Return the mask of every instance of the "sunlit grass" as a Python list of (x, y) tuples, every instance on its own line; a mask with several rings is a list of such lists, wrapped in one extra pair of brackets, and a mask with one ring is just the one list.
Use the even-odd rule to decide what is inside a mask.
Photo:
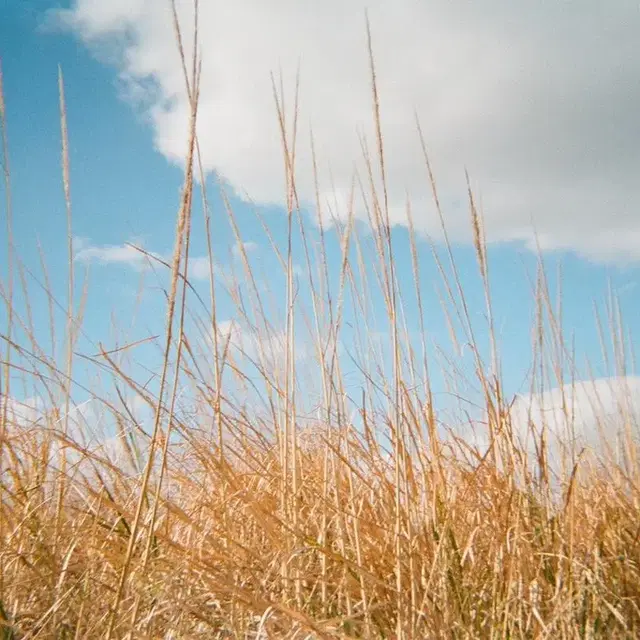
[[(77, 409), (72, 401), (74, 385), (89, 389), (73, 363), (84, 303), (73, 299), (72, 202), (62, 75), (60, 83), (64, 186), (68, 217), (69, 277), (64, 352), (55, 354), (37, 342), (29, 308), (21, 315), (15, 302), (18, 284), (28, 300), (21, 262), (13, 250), (9, 172), (4, 105), (0, 104), (5, 160), (8, 279), (1, 283), (8, 325), (3, 330), (0, 430), (0, 614), (5, 638), (629, 638), (640, 636), (640, 530), (636, 415), (622, 403), (617, 416), (621, 435), (614, 454), (603, 457), (570, 446), (552, 466), (550, 438), (542, 414), (524, 425), (515, 423), (503, 381), (491, 312), (490, 271), (482, 221), (469, 188), (470, 221), (486, 303), (486, 323), (472, 322), (451, 248), (433, 174), (420, 128), (416, 130), (445, 243), (431, 252), (441, 274), (443, 298), (438, 302), (450, 323), (454, 345), (471, 349), (473, 381), (484, 401), (473, 424), (477, 441), (462, 438), (453, 425), (443, 425), (433, 396), (429, 350), (423, 316), (427, 311), (411, 208), (408, 215), (414, 281), (400, 286), (396, 273), (387, 207), (383, 136), (373, 60), (370, 55), (376, 154), (365, 157), (368, 174), (355, 179), (350, 207), (329, 231), (329, 213), (318, 199), (317, 243), (313, 246), (296, 198), (295, 163), (297, 100), (288, 122), (274, 83), (287, 185), (288, 244), (284, 249), (268, 238), (281, 264), (283, 289), (264, 291), (246, 253), (231, 204), (223, 211), (237, 236), (241, 268), (225, 292), (235, 301), (239, 329), (222, 322), (216, 312), (220, 285), (212, 268), (207, 302), (190, 287), (188, 269), (193, 197), (202, 197), (208, 239), (212, 224), (206, 190), (193, 182), (201, 172), (196, 130), (200, 61), (180, 50), (191, 107), (189, 147), (168, 282), (165, 336), (153, 340), (163, 357), (154, 391), (126, 371), (127, 347), (94, 355), (89, 363), (108, 377), (108, 392)], [(570, 382), (577, 373), (571, 349), (560, 331), (541, 262), (533, 292), (538, 313), (533, 328), (532, 394)], [(360, 319), (354, 348), (361, 356), (362, 389), (355, 398), (348, 396), (341, 351), (345, 312), (348, 305)], [(622, 326), (614, 308), (608, 328), (615, 356), (612, 375), (628, 374)], [(385, 303), (389, 347), (380, 354), (368, 316), (374, 296)], [(38, 401), (21, 408), (11, 382), (19, 374), (40, 391)], [(409, 336), (402, 302), (411, 295), (417, 300), (421, 339)], [(372, 243), (365, 242), (355, 223), (354, 200), (363, 197), (369, 216)], [(338, 236), (342, 257), (339, 265), (328, 265), (327, 234)], [(293, 241), (300, 236), (306, 261), (302, 276), (293, 263)], [(575, 420), (568, 402), (562, 403), (568, 443)], [(311, 420), (305, 395), (313, 388), (320, 401)], [(280, 305), (281, 326), (268, 310), (268, 295)], [(302, 314), (296, 296), (304, 286), (308, 313)], [(191, 413), (179, 400), (185, 388), (193, 401)], [(300, 334), (312, 336), (301, 359)], [(110, 429), (90, 440), (99, 423)]]

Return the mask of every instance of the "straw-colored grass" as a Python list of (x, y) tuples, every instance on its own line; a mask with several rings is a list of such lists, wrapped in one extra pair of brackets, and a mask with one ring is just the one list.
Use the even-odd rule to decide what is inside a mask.
[[(288, 123), (275, 83), (286, 175), (289, 228), (287, 250), (279, 254), (286, 284), (277, 294), (285, 320), (274, 358), (272, 318), (247, 256), (242, 254), (243, 272), (229, 288), (240, 319), (253, 326), (263, 348), (240, 356), (216, 316), (217, 281), (211, 272), (208, 312), (197, 315), (187, 269), (195, 172), (201, 173), (196, 129), (199, 77), (197, 56), (190, 63), (179, 45), (191, 107), (189, 148), (168, 289), (166, 334), (155, 340), (164, 357), (154, 393), (128, 374), (119, 355), (103, 349), (90, 363), (110, 376), (110, 392), (92, 402), (120, 433), (107, 450), (85, 443), (82, 431), (72, 423), (74, 389), (89, 387), (74, 364), (74, 345), (81, 330), (82, 303), (74, 305), (72, 245), (65, 350), (60, 359), (37, 343), (29, 309), (17, 312), (17, 283), (24, 283), (24, 268), (13, 250), (5, 107), (0, 104), (5, 161), (8, 267), (2, 289), (9, 324), (3, 330), (0, 430), (0, 638), (54, 638), (630, 638), (640, 637), (640, 521), (636, 422), (621, 407), (619, 421), (625, 436), (621, 459), (602, 467), (586, 452), (567, 457), (559, 477), (551, 466), (545, 424), (528, 425), (536, 447), (522, 445), (502, 382), (492, 323), (488, 260), (481, 217), (469, 190), (470, 218), (487, 305), (486, 339), (472, 323), (453, 257), (424, 140), (425, 170), (445, 236), (444, 257), (433, 247), (445, 294), (441, 302), (457, 332), (453, 339), (472, 346), (474, 376), (484, 404), (474, 425), (483, 444), (470, 444), (443, 428), (430, 385), (431, 360), (422, 316), (426, 293), (419, 279), (419, 251), (408, 209), (414, 283), (398, 286), (388, 218), (383, 136), (372, 54), (371, 63), (376, 155), (366, 158), (368, 173), (353, 182), (369, 206), (373, 249), (369, 253), (350, 213), (334, 229), (343, 247), (337, 287), (330, 277), (325, 241), (330, 232), (319, 215), (319, 254), (310, 245), (295, 186), (295, 117)], [(535, 290), (538, 312), (534, 330), (533, 391), (575, 374), (571, 348), (564, 343), (541, 269)], [(363, 389), (349, 406), (339, 344), (347, 304), (363, 318), (358, 338), (371, 369), (363, 371)], [(313, 338), (311, 358), (320, 400), (316, 427), (306, 417), (296, 334), (304, 322)], [(386, 304), (390, 347), (386, 369), (375, 358), (366, 312), (377, 294)], [(19, 373), (41, 392), (40, 419), (19, 417), (10, 383)], [(401, 301), (415, 294), (423, 333), (419, 347), (409, 340)], [(60, 83), (64, 184), (71, 241), (72, 209), (62, 75)], [(209, 416), (195, 421), (177, 407), (177, 394), (188, 387)], [(307, 275), (296, 283), (291, 253), (299, 231), (307, 261)], [(130, 400), (132, 394), (154, 410), (150, 428), (143, 429)], [(253, 385), (265, 404), (239, 402), (231, 390)], [(305, 286), (312, 311), (303, 319), (295, 302), (297, 286)], [(201, 189), (207, 232), (212, 225), (205, 188)], [(614, 320), (610, 330), (618, 355), (624, 352)], [(241, 239), (231, 206), (224, 213)], [(488, 365), (481, 356), (483, 340), (489, 344)]]

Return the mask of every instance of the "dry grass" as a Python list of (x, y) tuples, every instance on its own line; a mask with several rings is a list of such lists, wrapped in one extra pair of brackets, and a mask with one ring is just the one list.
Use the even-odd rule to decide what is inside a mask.
[[(388, 217), (383, 142), (373, 60), (371, 68), (377, 151), (362, 182), (354, 181), (368, 204), (375, 250), (369, 255), (354, 223), (353, 210), (337, 227), (343, 253), (337, 288), (331, 289), (322, 215), (319, 254), (312, 251), (299, 210), (295, 181), (296, 111), (287, 123), (281, 94), (273, 88), (279, 110), (287, 185), (289, 232), (286, 255), (280, 255), (286, 290), (275, 293), (286, 307), (278, 358), (265, 349), (239, 356), (216, 318), (216, 281), (211, 277), (209, 309), (195, 324), (201, 331), (187, 336), (191, 291), (187, 272), (194, 176), (201, 171), (195, 130), (200, 67), (195, 56), (191, 64), (179, 45), (191, 104), (190, 141), (167, 299), (166, 334), (156, 341), (163, 355), (159, 386), (153, 394), (128, 374), (118, 355), (102, 350), (92, 363), (110, 375), (112, 393), (94, 401), (120, 432), (110, 451), (84, 443), (81, 431), (71, 423), (72, 389), (85, 383), (74, 377), (74, 345), (79, 333), (82, 304), (74, 308), (71, 274), (66, 321), (67, 346), (61, 363), (36, 342), (29, 310), (24, 318), (14, 309), (15, 275), (24, 271), (11, 246), (11, 201), (7, 196), (8, 280), (1, 285), (9, 322), (3, 334), (2, 394), (11, 399), (10, 381), (19, 372), (47, 398), (41, 419), (20, 420), (10, 402), (1, 403), (0, 608), (4, 638), (640, 638), (640, 528), (636, 422), (621, 409), (619, 419), (627, 431), (622, 460), (604, 467), (589, 463), (588, 453), (567, 458), (564, 473), (555, 478), (550, 467), (544, 424), (529, 425), (537, 440), (535, 450), (520, 445), (503, 387), (492, 328), (488, 261), (481, 218), (469, 190), (471, 222), (486, 297), (490, 363), (484, 363), (448, 240), (444, 261), (434, 247), (452, 325), (460, 328), (453, 341), (473, 345), (475, 384), (482, 390), (484, 422), (475, 424), (486, 446), (473, 446), (444, 432), (433, 401), (424, 325), (420, 353), (411, 350), (401, 302), (408, 292), (397, 283)], [(547, 379), (564, 380), (575, 371), (570, 351), (560, 333), (541, 268), (538, 278), (532, 390), (543, 388)], [(347, 303), (362, 314), (361, 349), (369, 363), (357, 413), (349, 409), (339, 347)], [(261, 289), (243, 253), (243, 273), (231, 288), (240, 319), (253, 326), (263, 345), (272, 330)], [(303, 412), (296, 334), (303, 320), (314, 337), (313, 366), (321, 398), (318, 425), (311, 428)], [(375, 359), (366, 314), (377, 291), (386, 305), (391, 351), (386, 369)], [(298, 229), (307, 259), (306, 286), (312, 311), (302, 320), (297, 310), (292, 245)], [(194, 421), (176, 405), (178, 390), (188, 388), (209, 417)], [(230, 388), (255, 383), (267, 410), (235, 400)], [(71, 240), (71, 193), (61, 78), (64, 183)], [(411, 286), (422, 316), (423, 303), (416, 243), (409, 209), (414, 280)], [(152, 428), (144, 430), (129, 399), (132, 393), (153, 408)], [(446, 236), (435, 183), (424, 144), (426, 173)], [(611, 333), (623, 368), (619, 330), (612, 312)], [(374, 262), (376, 281), (371, 284), (365, 263)], [(208, 359), (197, 358), (197, 343), (210, 351)], [(206, 229), (210, 229), (209, 206), (203, 189)], [(239, 236), (233, 210), (225, 212)], [(4, 156), (7, 195), (11, 176)], [(6, 152), (6, 124), (0, 105)]]

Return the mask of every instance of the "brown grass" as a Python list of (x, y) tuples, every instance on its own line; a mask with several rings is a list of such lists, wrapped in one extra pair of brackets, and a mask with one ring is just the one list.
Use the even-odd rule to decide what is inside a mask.
[[(371, 69), (377, 153), (367, 161), (365, 184), (355, 180), (367, 202), (375, 250), (369, 255), (354, 223), (354, 210), (336, 227), (343, 253), (337, 290), (331, 290), (326, 248), (326, 214), (318, 201), (320, 252), (316, 255), (308, 243), (295, 185), (297, 93), (293, 113), (284, 111), (284, 97), (274, 84), (287, 182), (289, 233), (286, 255), (278, 253), (287, 283), (277, 299), (286, 301), (281, 357), (274, 358), (267, 348), (238, 355), (216, 317), (216, 281), (211, 270), (208, 313), (194, 323), (201, 331), (186, 335), (194, 292), (189, 285), (188, 262), (195, 171), (202, 176), (196, 127), (200, 65), (196, 55), (191, 62), (179, 44), (191, 109), (189, 147), (167, 298), (166, 333), (155, 341), (163, 354), (159, 388), (154, 395), (128, 374), (119, 353), (100, 350), (91, 363), (111, 376), (113, 393), (92, 400), (117, 428), (118, 463), (103, 447), (87, 444), (81, 429), (71, 423), (73, 388), (88, 385), (74, 377), (74, 343), (81, 329), (82, 304), (74, 308), (72, 252), (66, 318), (67, 347), (61, 364), (36, 341), (29, 309), (23, 318), (14, 307), (14, 274), (25, 270), (13, 251), (5, 114), (0, 91), (7, 200), (8, 278), (1, 291), (8, 310), (0, 387), (4, 398), (12, 398), (11, 378), (20, 373), (46, 397), (39, 421), (19, 419), (9, 400), (0, 410), (0, 638), (640, 638), (640, 528), (636, 422), (621, 408), (619, 418), (627, 433), (620, 462), (602, 468), (588, 452), (568, 458), (560, 478), (551, 473), (545, 424), (529, 425), (537, 440), (534, 452), (520, 444), (502, 383), (492, 321), (488, 262), (482, 219), (469, 188), (471, 224), (486, 301), (491, 363), (485, 364), (458, 275), (424, 141), (425, 169), (445, 237), (446, 265), (432, 247), (440, 272), (454, 341), (472, 345), (476, 385), (482, 390), (484, 421), (473, 424), (487, 446), (473, 445), (443, 431), (431, 388), (418, 253), (410, 207), (408, 213), (415, 293), (421, 318), (421, 354), (411, 350), (401, 298), (410, 294), (397, 281), (388, 215), (383, 137), (373, 55)], [(535, 291), (537, 305), (531, 387), (535, 391), (575, 370), (572, 353), (561, 335), (541, 264)], [(363, 317), (358, 340), (368, 367), (357, 413), (350, 413), (339, 347), (347, 303)], [(262, 291), (243, 250), (243, 272), (229, 288), (239, 316), (267, 346), (273, 331)], [(314, 337), (313, 367), (320, 395), (319, 422), (312, 428), (303, 410), (296, 338), (302, 321)], [(376, 290), (363, 265), (371, 260), (386, 307), (391, 348), (390, 373), (377, 361), (366, 315)], [(297, 308), (292, 246), (297, 228), (304, 244), (311, 312), (302, 318)], [(71, 196), (62, 74), (60, 80), (64, 186), (71, 243)], [(187, 385), (209, 416), (195, 422), (177, 407), (178, 388)], [(255, 384), (257, 370), (264, 411), (234, 398), (232, 390)], [(152, 428), (145, 431), (133, 411), (132, 393), (153, 408)], [(621, 368), (620, 326), (613, 311), (610, 330)], [(205, 188), (201, 188), (208, 234), (212, 221)], [(240, 239), (231, 205), (225, 212)], [(198, 345), (210, 355), (200, 359)]]

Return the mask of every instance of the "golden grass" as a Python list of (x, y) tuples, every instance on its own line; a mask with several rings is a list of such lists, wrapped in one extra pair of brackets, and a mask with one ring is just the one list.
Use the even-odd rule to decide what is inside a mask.
[[(103, 350), (93, 361), (112, 376), (117, 399), (101, 398), (101, 408), (119, 429), (117, 464), (100, 447), (88, 446), (70, 422), (73, 380), (73, 348), (82, 314), (73, 305), (73, 258), (71, 254), (65, 354), (62, 366), (35, 341), (31, 318), (21, 318), (14, 308), (14, 272), (23, 270), (12, 249), (11, 212), (4, 104), (0, 101), (7, 192), (8, 280), (1, 285), (8, 317), (0, 388), (5, 399), (13, 396), (9, 381), (16, 372), (35, 378), (47, 400), (42, 419), (25, 424), (6, 400), (0, 410), (0, 612), (3, 638), (640, 638), (640, 523), (636, 424), (621, 409), (620, 422), (628, 429), (621, 463), (606, 467), (587, 464), (588, 456), (569, 458), (564, 475), (552, 478), (545, 424), (530, 426), (537, 439), (535, 454), (519, 443), (503, 387), (493, 334), (488, 265), (482, 221), (469, 189), (471, 224), (486, 297), (491, 363), (484, 363), (454, 261), (424, 140), (425, 168), (445, 236), (449, 273), (434, 247), (450, 313), (463, 334), (453, 339), (472, 345), (476, 383), (483, 392), (485, 424), (477, 424), (487, 447), (443, 436), (432, 395), (424, 323), (420, 354), (410, 349), (395, 270), (388, 216), (383, 138), (372, 54), (371, 67), (377, 159), (367, 158), (366, 192), (375, 251), (367, 257), (351, 213), (337, 228), (343, 253), (337, 292), (330, 290), (323, 218), (320, 214), (320, 255), (314, 259), (299, 210), (294, 173), (297, 101), (292, 124), (286, 121), (282, 94), (276, 91), (286, 175), (289, 228), (287, 255), (279, 254), (286, 279), (283, 356), (274, 367), (267, 352), (251, 354), (268, 410), (265, 414), (234, 402), (225, 386), (230, 374), (238, 384), (252, 384), (243, 359), (235, 357), (216, 316), (216, 282), (211, 271), (209, 313), (201, 323), (211, 357), (203, 364), (195, 354), (199, 336), (187, 336), (188, 262), (194, 170), (201, 174), (196, 128), (200, 61), (189, 64), (179, 44), (192, 112), (184, 188), (178, 213), (164, 336), (157, 342), (164, 355), (159, 387), (155, 396), (127, 374), (116, 353)], [(356, 417), (350, 418), (338, 349), (347, 298), (362, 312), (364, 350), (371, 349), (366, 314), (375, 287), (362, 291), (366, 260), (374, 262), (389, 321), (392, 371), (382, 389), (376, 387), (377, 363), (372, 359)], [(296, 313), (292, 241), (297, 224), (304, 243), (317, 381), (321, 390), (320, 425), (311, 429), (300, 408), (296, 352)], [(571, 356), (558, 327), (541, 268), (537, 278), (534, 375), (550, 350), (552, 371), (560, 381)], [(252, 293), (249, 300), (232, 287), (240, 318), (253, 323), (262, 338), (271, 330), (264, 299), (243, 250), (244, 287)], [(189, 384), (211, 417), (196, 426), (176, 408), (179, 385)], [(71, 200), (63, 85), (60, 75), (64, 184), (71, 242)], [(152, 429), (144, 432), (126, 395), (134, 392), (153, 408)], [(410, 207), (408, 213), (415, 294), (422, 317), (424, 304)], [(212, 228), (206, 190), (202, 188), (207, 234)], [(226, 213), (240, 240), (231, 206)], [(532, 390), (544, 382), (532, 375)]]

